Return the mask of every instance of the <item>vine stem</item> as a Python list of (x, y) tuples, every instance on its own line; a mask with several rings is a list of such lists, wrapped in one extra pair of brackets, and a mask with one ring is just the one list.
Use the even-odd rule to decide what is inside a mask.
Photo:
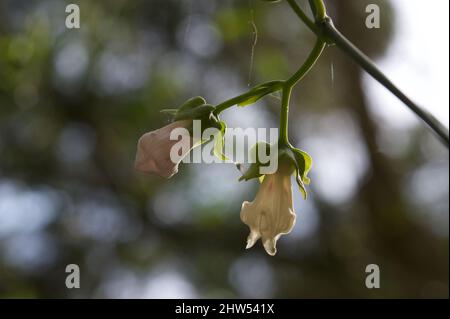
[[(280, 141), (288, 145), (289, 144), (288, 137), (288, 124), (289, 102), (293, 87), (312, 69), (323, 52), (326, 46), (326, 42), (322, 38), (318, 38), (314, 47), (306, 60), (296, 73), (294, 73), (287, 81), (278, 81), (277, 85), (273, 85), (271, 88), (271, 93), (276, 92), (281, 90), (283, 95), (282, 100), (282, 114), (280, 124)], [(233, 106), (244, 102), (256, 94), (251, 90), (240, 95), (230, 99), (216, 106), (214, 113), (218, 115), (225, 110)]]
[(310, 6), (314, 14), (316, 20), (321, 20), (327, 17), (326, 8), (324, 2), (321, 0), (309, 0)]
[(288, 133), (289, 113), (289, 109), (291, 96), (293, 88), (292, 86), (285, 86), (282, 91), (282, 104), (280, 122), (280, 128), (279, 147), (285, 146), (289, 147), (290, 145), (289, 137)]
[(314, 47), (305, 62), (295, 74), (285, 82), (282, 91), (282, 106), (280, 124), (280, 137), (279, 144), (282, 145), (289, 146), (290, 144), (288, 134), (289, 112), (289, 108), (290, 100), (293, 88), (300, 80), (304, 78), (307, 73), (312, 69), (320, 57), (324, 50), (326, 46), (326, 42), (322, 38), (318, 38)]
[(308, 27), (312, 31), (319, 37), (325, 37), (328, 43), (333, 43), (345, 53), (356, 63), (376, 80), (393, 94), (430, 127), (433, 131), (441, 140), (448, 149), (449, 145), (449, 131), (442, 123), (427, 111), (418, 105), (394, 84), (371, 60), (339, 31), (334, 25), (332, 21), (326, 14), (326, 8), (322, 0), (310, 0), (310, 4), (316, 18), (316, 22), (311, 21), (295, 1), (297, 0), (287, 0), (288, 4), (297, 15)]

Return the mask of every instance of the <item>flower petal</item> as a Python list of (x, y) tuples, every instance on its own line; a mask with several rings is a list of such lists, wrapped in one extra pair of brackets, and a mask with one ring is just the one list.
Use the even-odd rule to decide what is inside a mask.
[(272, 238), (265, 240), (263, 243), (264, 248), (267, 253), (271, 256), (275, 256), (276, 252), (277, 252), (276, 245), (277, 239), (273, 238)]
[(261, 237), (259, 233), (255, 231), (251, 231), (247, 239), (247, 242), (246, 249), (249, 249), (253, 247), (257, 240)]
[(277, 173), (266, 176), (253, 202), (244, 202), (240, 213), (241, 219), (250, 229), (250, 234), (247, 240), (247, 249), (253, 247), (256, 241), (260, 238), (266, 251), (269, 255), (274, 256), (277, 251), (276, 246), (277, 242), (281, 235), (289, 233), (295, 225), (296, 217), (293, 207), (291, 176), (291, 171), (282, 168)]

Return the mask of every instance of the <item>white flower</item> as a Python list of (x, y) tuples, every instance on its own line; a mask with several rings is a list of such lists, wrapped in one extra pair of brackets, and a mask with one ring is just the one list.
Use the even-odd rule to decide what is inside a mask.
[[(147, 173), (152, 173), (168, 179), (177, 173), (179, 164), (182, 160), (189, 152), (195, 144), (195, 141), (189, 136), (182, 136), (181, 141), (177, 140), (171, 140), (170, 137), (172, 131), (180, 128), (185, 129), (189, 128), (192, 124), (192, 120), (185, 120), (181, 121), (177, 121), (159, 129), (145, 134), (139, 139), (135, 163), (135, 168), (140, 171)], [(184, 145), (178, 149), (181, 149), (182, 154), (178, 154), (177, 159), (173, 160), (171, 157), (171, 151), (173, 146), (180, 143)], [(185, 135), (189, 135), (188, 131), (185, 131)]]
[(250, 229), (250, 235), (248, 236), (246, 249), (253, 247), (257, 240), (261, 238), (264, 248), (269, 255), (273, 256), (277, 253), (276, 244), (281, 235), (289, 233), (295, 225), (296, 217), (293, 207), (291, 176), (292, 172), (290, 165), (280, 165), (278, 171), (274, 174), (266, 175), (253, 202), (244, 202), (240, 213), (241, 219)]

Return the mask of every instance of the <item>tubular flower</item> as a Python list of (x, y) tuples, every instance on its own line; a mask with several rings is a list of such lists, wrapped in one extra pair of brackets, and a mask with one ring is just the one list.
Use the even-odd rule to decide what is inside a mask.
[[(135, 163), (135, 169), (143, 172), (156, 174), (162, 177), (169, 178), (176, 174), (180, 163), (193, 148), (207, 141), (202, 141), (202, 128), (217, 128), (222, 134), (226, 127), (225, 123), (219, 120), (218, 116), (214, 115), (215, 107), (206, 103), (205, 99), (201, 97), (195, 97), (188, 100), (177, 109), (167, 109), (160, 111), (173, 116), (174, 122), (164, 127), (145, 134), (139, 139)], [(196, 124), (200, 123), (198, 130), (196, 134)]]
[[(186, 136), (182, 136), (181, 142), (178, 139), (174, 140), (170, 140), (170, 135), (173, 130), (180, 128), (188, 129), (192, 124), (192, 120), (180, 120), (172, 123), (166, 126), (151, 132), (146, 133), (139, 139), (135, 163), (135, 168), (140, 171), (147, 173), (152, 173), (168, 179), (177, 173), (179, 164), (182, 160), (190, 151), (196, 143), (189, 135), (186, 130)], [(176, 143), (183, 143), (181, 150), (182, 154), (178, 154), (176, 162), (171, 157), (171, 150)]]
[(293, 203), (291, 177), (294, 170), (289, 162), (280, 163), (279, 168), (275, 174), (266, 175), (253, 202), (244, 202), (240, 214), (241, 219), (250, 229), (250, 234), (247, 240), (247, 249), (253, 247), (257, 240), (261, 238), (264, 248), (269, 255), (273, 256), (277, 253), (276, 245), (279, 238), (284, 234), (288, 234), (295, 225), (296, 215), (293, 209)]

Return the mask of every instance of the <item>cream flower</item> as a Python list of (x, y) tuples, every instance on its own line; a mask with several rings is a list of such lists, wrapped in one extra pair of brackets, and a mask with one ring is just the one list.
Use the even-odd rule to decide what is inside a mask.
[[(181, 140), (171, 140), (170, 137), (172, 131), (180, 128), (188, 129), (192, 124), (192, 120), (183, 120), (174, 122), (166, 126), (151, 132), (145, 134), (139, 139), (135, 163), (135, 168), (140, 171), (147, 173), (152, 173), (168, 179), (177, 173), (179, 164), (194, 146), (196, 142), (189, 136), (182, 136)], [(182, 153), (178, 155), (176, 160), (171, 159), (171, 151), (175, 144), (180, 143), (184, 144), (180, 148)], [(186, 135), (189, 135), (186, 130)]]
[(291, 177), (292, 171), (289, 165), (280, 165), (278, 171), (274, 174), (266, 175), (253, 202), (244, 202), (240, 213), (241, 219), (250, 229), (250, 235), (248, 236), (246, 249), (253, 247), (257, 240), (261, 238), (264, 248), (269, 255), (273, 256), (277, 253), (276, 244), (281, 235), (289, 233), (295, 225), (296, 217), (293, 207)]

